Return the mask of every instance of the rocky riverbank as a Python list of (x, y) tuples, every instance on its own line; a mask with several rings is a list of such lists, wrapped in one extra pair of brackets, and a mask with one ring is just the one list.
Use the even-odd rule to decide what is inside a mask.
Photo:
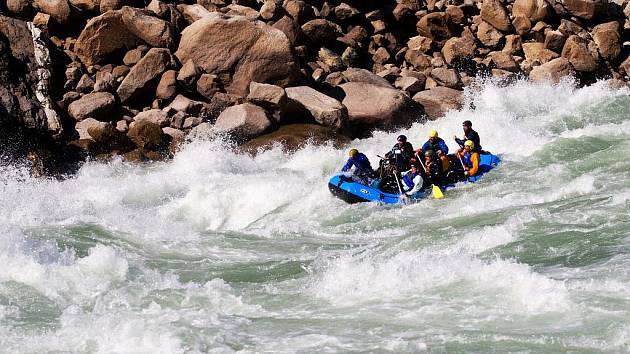
[(461, 104), (461, 89), (483, 76), (507, 82), (519, 78), (556, 81), (571, 75), (584, 85), (606, 77), (627, 82), (630, 71), (629, 49), (630, 9), (625, 0), (614, 2), (591, 0), (442, 1), (398, 0), (367, 1), (231, 0), (166, 1), (108, 0), (9, 0), (0, 4), (0, 139), (5, 156), (28, 157), (42, 174), (68, 169), (59, 166), (89, 158), (108, 158), (117, 154), (128, 160), (167, 159), (184, 139), (226, 134), (250, 150), (277, 142), (294, 149), (311, 136), (316, 141), (333, 140), (341, 144), (352, 138), (367, 136), (375, 129), (391, 129), (427, 119), (435, 119)]

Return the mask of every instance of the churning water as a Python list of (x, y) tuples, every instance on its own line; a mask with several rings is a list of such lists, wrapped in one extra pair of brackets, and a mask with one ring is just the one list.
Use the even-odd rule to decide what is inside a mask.
[(353, 143), (377, 164), (376, 155), (387, 151), (401, 131), (417, 146), (434, 126), (454, 149), (452, 134), (461, 135), (461, 121), (471, 119), (485, 149), (501, 155), (504, 163), (476, 183), (447, 191), (445, 200), (426, 200), (409, 206), (349, 205), (332, 197), (327, 188), (327, 179), (344, 163), (346, 152), (327, 146), (306, 148), (288, 156), (278, 148), (253, 157), (233, 153), (218, 141), (190, 143), (172, 161), (141, 166), (119, 162), (85, 164), (76, 177), (63, 181), (33, 179), (20, 167), (3, 167), (0, 172), (0, 351), (14, 353), (83, 352), (110, 353), (397, 352), (465, 353), (476, 352), (630, 352), (630, 91), (610, 89), (605, 82), (579, 89), (567, 84), (552, 86), (521, 82), (504, 88), (489, 84), (468, 93), (471, 105), (440, 120)]

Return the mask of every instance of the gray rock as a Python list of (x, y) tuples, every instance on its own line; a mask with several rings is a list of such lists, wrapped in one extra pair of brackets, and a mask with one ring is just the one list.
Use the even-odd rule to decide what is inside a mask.
[(86, 95), (70, 104), (68, 108), (68, 114), (77, 121), (83, 120), (89, 117), (99, 120), (108, 118), (107, 115), (115, 105), (115, 99), (113, 95), (107, 92), (94, 92)]

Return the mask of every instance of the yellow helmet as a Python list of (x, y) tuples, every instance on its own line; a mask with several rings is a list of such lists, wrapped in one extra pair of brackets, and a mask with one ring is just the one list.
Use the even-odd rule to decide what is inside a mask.
[(350, 157), (354, 157), (358, 155), (359, 153), (360, 152), (356, 149), (354, 148), (349, 151), (349, 155)]
[(429, 133), (429, 138), (437, 138), (438, 136), (438, 132), (434, 129), (432, 129)]
[(474, 149), (474, 142), (471, 140), (466, 140), (464, 144), (465, 148), (466, 146), (469, 147), (470, 149)]

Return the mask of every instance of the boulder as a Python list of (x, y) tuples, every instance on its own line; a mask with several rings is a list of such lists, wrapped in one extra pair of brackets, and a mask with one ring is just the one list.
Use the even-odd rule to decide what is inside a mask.
[(572, 66), (566, 58), (561, 57), (552, 60), (544, 64), (537, 66), (533, 68), (529, 75), (530, 80), (537, 82), (544, 81), (548, 81), (558, 83), (562, 77), (571, 76), (575, 73), (574, 72)]
[(307, 39), (311, 42), (317, 44), (324, 44), (331, 41), (334, 41), (335, 39), (343, 34), (342, 28), (338, 25), (330, 21), (323, 19), (315, 19), (308, 22), (301, 26), (302, 31)]
[(505, 38), (505, 43), (504, 47), (502, 51), (512, 55), (518, 55), (522, 50), (522, 43), (520, 35), (507, 35)]
[(165, 127), (170, 125), (170, 120), (167, 113), (162, 110), (158, 109), (149, 109), (151, 110), (144, 111), (139, 113), (133, 118), (134, 122), (138, 123), (143, 121), (150, 122), (159, 126), (160, 127)]
[(263, 4), (260, 9), (260, 17), (265, 20), (269, 21), (270, 20), (276, 20), (282, 16), (283, 11), (280, 3), (279, 3), (274, 0), (266, 0)]
[(163, 141), (163, 132), (159, 125), (147, 120), (140, 120), (131, 124), (127, 133), (127, 135), (134, 144), (140, 148), (150, 150), (159, 147)]
[(96, 75), (96, 79), (94, 85), (94, 92), (114, 92), (117, 84), (115, 79), (113, 75), (106, 71), (99, 71)]
[(285, 110), (288, 102), (288, 98), (285, 90), (281, 87), (273, 85), (254, 82), (251, 82), (250, 85), (247, 100), (269, 111), (277, 110), (281, 111)]
[(106, 11), (114, 10), (118, 10), (122, 8), (122, 7), (126, 5), (130, 5), (133, 0), (100, 0), (100, 4), (99, 9), (101, 14), (108, 12)]
[(522, 47), (527, 61), (533, 64), (542, 64), (560, 56), (558, 54), (550, 50), (544, 48), (544, 44), (539, 42), (533, 42), (531, 43), (523, 43)]
[(578, 17), (588, 20), (594, 19), (598, 14), (602, 13), (605, 8), (607, 1), (601, 0), (564, 0), (563, 3), (564, 8), (572, 15)]
[(437, 87), (422, 91), (413, 96), (413, 100), (419, 102), (424, 108), (429, 119), (434, 120), (444, 116), (449, 110), (457, 110), (461, 109), (463, 100), (463, 93), (457, 90), (445, 87)]
[(321, 47), (318, 53), (318, 58), (319, 62), (323, 69), (327, 72), (332, 72), (342, 70), (344, 69), (344, 65), (340, 56), (334, 52), (324, 47)]
[(421, 122), (425, 120), (425, 113), (422, 105), (412, 100), (406, 95), (399, 90), (370, 84), (361, 82), (349, 82), (339, 86), (345, 94), (342, 103), (347, 109), (351, 128), (355, 134), (362, 136), (374, 129), (391, 129), (410, 126), (414, 122)]
[(203, 73), (198, 79), (196, 85), (196, 89), (199, 94), (208, 99), (211, 99), (214, 95), (216, 93), (220, 90), (220, 87), (217, 76), (212, 74), (207, 74)]
[(101, 143), (111, 143), (114, 138), (118, 135), (116, 130), (114, 126), (109, 122), (97, 122), (92, 124), (87, 127), (87, 132), (90, 137), (95, 141)]
[(122, 8), (122, 20), (128, 31), (148, 44), (153, 47), (173, 48), (174, 42), (174, 35), (172, 27), (169, 23), (159, 18), (153, 16), (152, 12), (145, 10), (141, 10), (126, 6)]
[(589, 43), (584, 39), (576, 35), (571, 35), (566, 41), (562, 51), (562, 56), (568, 60), (576, 71), (583, 72), (592, 72), (597, 70), (599, 66), (598, 63), (597, 53), (592, 53), (589, 49)]
[(463, 32), (461, 37), (455, 37), (447, 40), (443, 47), (441, 51), (445, 61), (450, 65), (454, 65), (456, 62), (473, 57), (475, 53), (476, 46), (474, 37), (471, 32), (467, 30)]
[(502, 42), (504, 38), (503, 34), (496, 29), (488, 23), (482, 20), (478, 27), (477, 33), (477, 37), (484, 46), (493, 48), (499, 46)]
[(491, 60), (491, 66), (498, 69), (513, 72), (518, 72), (520, 69), (520, 67), (511, 54), (504, 52), (491, 52), (488, 56)]
[(553, 9), (551, 5), (545, 0), (515, 0), (512, 6), (512, 13), (515, 18), (518, 16), (523, 16), (533, 23), (540, 21), (544, 21), (548, 19), (553, 13)]
[(524, 15), (517, 15), (519, 16), (514, 16), (512, 23), (515, 29), (515, 32), (519, 35), (527, 35), (528, 33), (531, 29), (532, 24), (530, 20)]
[(107, 115), (115, 105), (115, 99), (113, 95), (107, 92), (94, 92), (86, 95), (70, 104), (68, 108), (68, 114), (77, 121), (83, 120), (89, 117), (99, 120), (108, 118)]
[(607, 60), (615, 60), (621, 53), (621, 44), (620, 27), (618, 22), (612, 21), (595, 26), (591, 32), (593, 40), (597, 45), (600, 55)]
[[(299, 66), (290, 42), (284, 33), (261, 22), (251, 22), (242, 17), (228, 17), (214, 12), (189, 26), (183, 31), (179, 47), (176, 54), (180, 61), (185, 63), (190, 59), (206, 73), (218, 75), (233, 73), (231, 82), (226, 87), (227, 92), (242, 96), (246, 94), (251, 81), (269, 83), (284, 87), (296, 81), (299, 76)], [(226, 32), (234, 35), (225, 36)]]
[(332, 142), (333, 146), (339, 148), (350, 142), (350, 139), (339, 133), (334, 128), (313, 124), (291, 124), (280, 126), (278, 130), (251, 140), (239, 147), (241, 150), (251, 153), (255, 153), (273, 148), (279, 143), (282, 147), (285, 152), (292, 152), (302, 148), (308, 145), (324, 145)]
[(431, 67), (431, 57), (419, 51), (415, 50), (407, 50), (404, 57), (406, 62), (412, 65), (416, 70), (421, 71)]
[(77, 55), (85, 65), (93, 65), (102, 62), (113, 54), (118, 52), (136, 47), (140, 42), (139, 38), (125, 28), (122, 18), (122, 10), (109, 11), (88, 21), (85, 27), (79, 36), (75, 44), (75, 51)]
[(417, 50), (422, 52), (425, 53), (431, 49), (432, 48), (433, 42), (430, 38), (422, 36), (420, 36), (410, 37), (407, 43), (407, 47), (412, 50)]
[(510, 32), (513, 28), (509, 16), (508, 11), (500, 0), (483, 0), (480, 14), (482, 19), (490, 24), (495, 28), (501, 31), (506, 32)]
[(301, 42), (303, 35), (301, 27), (291, 18), (287, 16), (284, 16), (273, 25), (273, 27), (283, 32), (289, 40), (292, 46), (294, 46)]
[(195, 22), (200, 19), (210, 15), (212, 12), (202, 6), (203, 5), (197, 4), (188, 5), (186, 4), (180, 4), (176, 7), (181, 13), (185, 20), (190, 24)]
[(69, 0), (69, 3), (73, 6), (81, 10), (92, 12), (97, 11), (100, 9), (100, 0)]
[(452, 33), (451, 28), (449, 22), (449, 17), (446, 13), (442, 12), (433, 12), (422, 17), (418, 22), (416, 27), (419, 34), (426, 37), (439, 41), (445, 40), (452, 37)]
[(243, 16), (252, 21), (256, 20), (260, 17), (260, 13), (256, 10), (250, 7), (235, 4), (231, 4), (226, 7), (230, 10), (225, 14), (232, 16)]
[(54, 20), (63, 25), (66, 25), (70, 23), (72, 13), (70, 5), (67, 0), (33, 0), (33, 7), (43, 13), (50, 15)]
[(317, 91), (310, 87), (305, 86), (287, 88), (286, 91), (290, 106), (291, 114), (302, 115), (308, 115), (316, 122), (322, 125), (332, 127), (342, 131), (347, 128), (348, 118), (348, 110), (339, 101), (335, 99)]
[(444, 86), (452, 88), (459, 88), (461, 85), (457, 72), (453, 69), (449, 69), (441, 67), (431, 69), (431, 76), (440, 86)]
[(198, 79), (202, 72), (200, 68), (192, 60), (188, 60), (182, 67), (179, 72), (177, 76), (177, 80), (183, 87), (187, 88), (192, 91), (194, 91), (196, 87), (197, 78)]
[(156, 89), (160, 75), (175, 65), (174, 61), (169, 50), (164, 48), (152, 48), (147, 53), (130, 71), (118, 88), (117, 92), (120, 99), (123, 103), (139, 98), (143, 95)]
[(6, 6), (9, 12), (21, 18), (23, 18), (31, 16), (33, 9), (31, 5), (31, 0), (6, 0)]
[(557, 53), (561, 53), (565, 41), (565, 37), (560, 31), (550, 30), (545, 33), (544, 48), (551, 50)]
[(340, 4), (334, 8), (334, 12), (335, 16), (338, 20), (343, 21), (350, 20), (360, 15), (360, 11), (353, 7), (345, 3)]
[(95, 140), (95, 138), (89, 133), (90, 129), (94, 135), (99, 136), (99, 129), (102, 133), (108, 129), (107, 126), (111, 126), (111, 124), (107, 122), (102, 122), (97, 120), (93, 118), (86, 118), (86, 119), (79, 121), (75, 124), (75, 129), (79, 135), (79, 139), (84, 139)]
[(351, 67), (342, 72), (342, 74), (347, 82), (362, 82), (369, 83), (374, 85), (388, 88), (392, 88), (392, 85), (385, 79), (365, 69)]
[(230, 107), (223, 111), (218, 117), (214, 126), (215, 130), (221, 132), (225, 132), (231, 135), (239, 141), (246, 141), (259, 136), (265, 133), (272, 127), (272, 123), (268, 117), (264, 109), (255, 105), (248, 103), (242, 104)]
[(424, 89), (426, 81), (426, 77), (423, 76), (424, 80), (414, 77), (408, 76), (403, 76), (405, 77), (400, 77), (396, 79), (395, 83), (395, 87), (408, 93), (412, 95)]
[(173, 101), (169, 105), (165, 110), (171, 109), (177, 111), (186, 113), (192, 115), (198, 115), (203, 107), (203, 103), (201, 102), (190, 99), (182, 95), (177, 95)]
[(283, 6), (287, 14), (292, 18), (299, 24), (303, 24), (315, 17), (315, 14), (312, 7), (303, 1), (299, 0), (285, 0)]
[(156, 97), (165, 100), (169, 100), (176, 96), (177, 90), (177, 77), (178, 73), (174, 70), (166, 70), (162, 75), (157, 87), (156, 92)]

